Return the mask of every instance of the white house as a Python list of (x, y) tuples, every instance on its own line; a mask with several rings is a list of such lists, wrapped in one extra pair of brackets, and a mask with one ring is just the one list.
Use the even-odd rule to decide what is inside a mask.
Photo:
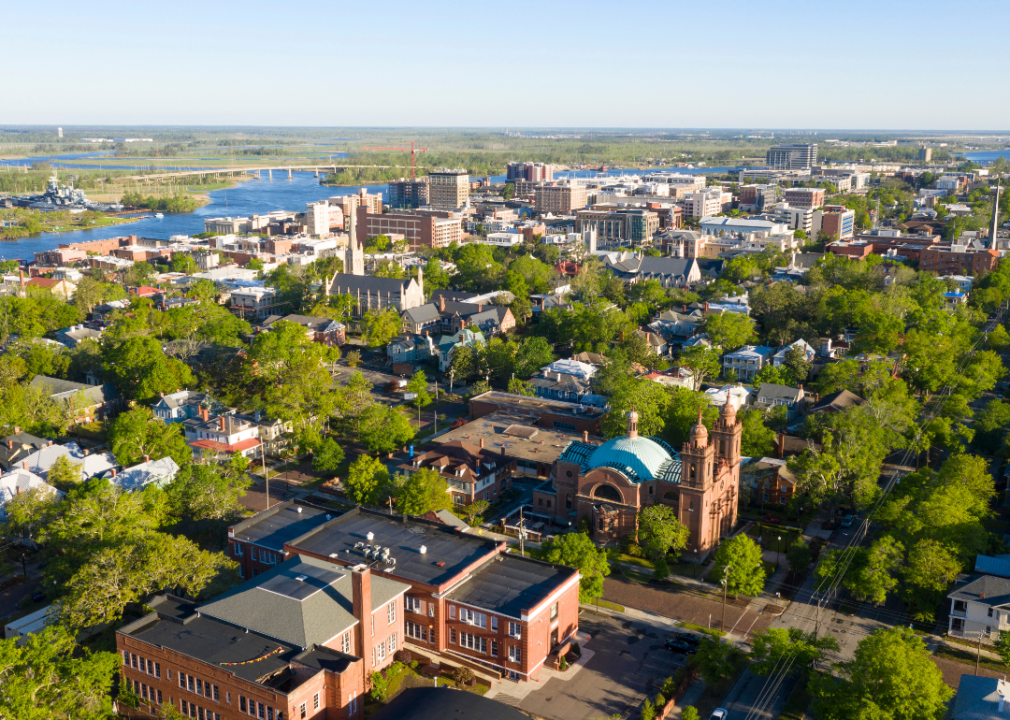
[(41, 489), (46, 495), (55, 493), (58, 497), (62, 497), (63, 493), (48, 485), (41, 477), (27, 470), (21, 469), (14, 469), (0, 476), (0, 521), (6, 520), (6, 504), (18, 495), (36, 489)]
[(190, 418), (199, 417), (201, 404), (208, 398), (205, 393), (183, 390), (178, 392), (162, 396), (153, 406), (154, 415), (168, 424), (182, 422)]
[(111, 452), (91, 454), (89, 450), (83, 449), (74, 442), (69, 442), (64, 445), (49, 445), (26, 457), (21, 464), (21, 469), (29, 471), (44, 479), (48, 476), (49, 471), (59, 457), (65, 456), (71, 464), (80, 464), (81, 479), (86, 480), (103, 474), (119, 465)]
[(174, 479), (180, 468), (173, 458), (167, 457), (152, 461), (145, 457), (144, 462), (108, 476), (111, 483), (126, 491), (140, 490), (152, 484), (158, 487), (165, 487)]
[(770, 362), (775, 349), (770, 347), (747, 345), (734, 352), (724, 355), (723, 360), (724, 373), (731, 370), (735, 371), (738, 379), (743, 380), (750, 380)]
[(948, 625), (948, 635), (978, 640), (980, 632), (983, 642), (993, 643), (999, 635), (999, 631), (1010, 630), (1010, 579), (986, 575), (982, 575), (950, 592), (947, 596), (951, 601)]
[(816, 354), (816, 350), (808, 343), (804, 339), (799, 339), (790, 345), (782, 347), (772, 358), (772, 363), (774, 367), (781, 367), (785, 364), (787, 352), (792, 348), (796, 348), (803, 351), (807, 362), (812, 362)]

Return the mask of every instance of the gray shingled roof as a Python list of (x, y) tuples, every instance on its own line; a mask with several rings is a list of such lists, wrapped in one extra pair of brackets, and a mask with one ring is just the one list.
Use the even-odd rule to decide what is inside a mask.
[(420, 324), (440, 321), (441, 315), (437, 305), (431, 303), (404, 311), (403, 316), (407, 321), (416, 324)]
[[(351, 569), (310, 557), (298, 556), (246, 582), (199, 608), (201, 613), (303, 648), (325, 643), (354, 626), (358, 622), (353, 615)], [(373, 573), (371, 577), (372, 608), (378, 608), (409, 589), (408, 585), (390, 580)]]
[(983, 604), (994, 607), (1010, 604), (1010, 579), (1003, 578), (987, 575), (983, 575), (950, 592), (947, 597), (951, 599), (956, 599)]
[(798, 388), (783, 385), (767, 383), (762, 383), (759, 388), (758, 393), (758, 398), (777, 399), (787, 400), (793, 402), (797, 401), (801, 392)]

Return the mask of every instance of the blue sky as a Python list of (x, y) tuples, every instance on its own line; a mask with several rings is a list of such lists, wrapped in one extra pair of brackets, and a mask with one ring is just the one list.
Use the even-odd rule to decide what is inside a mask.
[(923, 0), (832, 3), (816, 0), (617, 2), (564, 2), (515, 0), (511, 2), (400, 2), (176, 0), (169, 3), (47, 0), (7, 3), (3, 16), (6, 73), (0, 87), (0, 124), (88, 124), (366, 126), (845, 128), (1002, 130), (1010, 127), (1009, 70), (998, 37), (1010, 18), (1010, 2), (985, 0), (967, 6)]

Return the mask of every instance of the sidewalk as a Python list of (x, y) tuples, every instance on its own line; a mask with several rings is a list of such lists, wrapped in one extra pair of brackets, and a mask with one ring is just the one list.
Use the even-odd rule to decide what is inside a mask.
[(523, 700), (532, 692), (539, 689), (552, 679), (556, 678), (562, 681), (572, 680), (576, 675), (595, 654), (593, 650), (587, 649), (586, 645), (591, 641), (590, 635), (578, 630), (575, 640), (579, 645), (581, 650), (581, 656), (568, 670), (563, 672), (544, 667), (540, 670), (536, 681), (518, 683), (506, 680), (497, 680), (484, 697), (490, 700), (503, 691), (508, 695), (509, 699), (517, 702)]

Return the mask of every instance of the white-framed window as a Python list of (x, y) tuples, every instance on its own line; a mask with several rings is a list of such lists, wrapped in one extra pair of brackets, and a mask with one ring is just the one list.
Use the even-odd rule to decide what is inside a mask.
[(421, 602), (419, 598), (411, 596), (405, 596), (405, 610), (411, 612), (422, 613)]
[(300, 703), (299, 710), (300, 718), (304, 720), (307, 716), (307, 710), (306, 703)]
[(429, 602), (428, 605), (428, 611), (429, 617), (435, 618), (435, 608), (434, 604)]
[(460, 646), (485, 654), (487, 653), (487, 638), (478, 636), (464, 632), (459, 632), (459, 642)]
[(314, 710), (318, 710), (320, 705), (320, 696), (318, 692), (314, 694), (313, 699), (313, 708)]
[(388, 640), (388, 651), (391, 656), (396, 650), (397, 644), (397, 638), (396, 633), (392, 633)]
[(550, 609), (550, 621), (557, 619), (559, 611), (559, 603), (555, 602)]
[(243, 547), (241, 543), (234, 543), (233, 547), (234, 549), (234, 555), (237, 557), (243, 557)]
[(396, 613), (395, 600), (389, 603), (387, 607), (387, 615), (388, 623), (391, 624), (395, 622), (396, 618)]
[(498, 628), (498, 618), (494, 616), (492, 616), (490, 620), (491, 622), (491, 629), (493, 632), (497, 632)]
[(509, 646), (509, 660), (516, 663), (521, 662), (521, 649), (517, 646)]
[(498, 657), (498, 641), (492, 638), (491, 643), (491, 655), (494, 657)]
[(380, 642), (376, 647), (376, 658), (378, 663), (381, 663), (385, 659), (386, 649), (386, 645), (384, 642)]
[(487, 617), (485, 614), (473, 611), (467, 608), (460, 608), (460, 620), (465, 623), (486, 629), (487, 625)]
[(508, 634), (510, 637), (518, 639), (521, 638), (521, 624), (510, 621), (508, 629)]
[(356, 713), (357, 709), (357, 696), (355, 692), (352, 692), (349, 696), (348, 703), (349, 713), (352, 714)]
[(341, 651), (348, 654), (350, 653), (350, 631), (343, 633), (341, 640)]
[(456, 619), (456, 609), (454, 605), (449, 605), (449, 618), (452, 619)]

